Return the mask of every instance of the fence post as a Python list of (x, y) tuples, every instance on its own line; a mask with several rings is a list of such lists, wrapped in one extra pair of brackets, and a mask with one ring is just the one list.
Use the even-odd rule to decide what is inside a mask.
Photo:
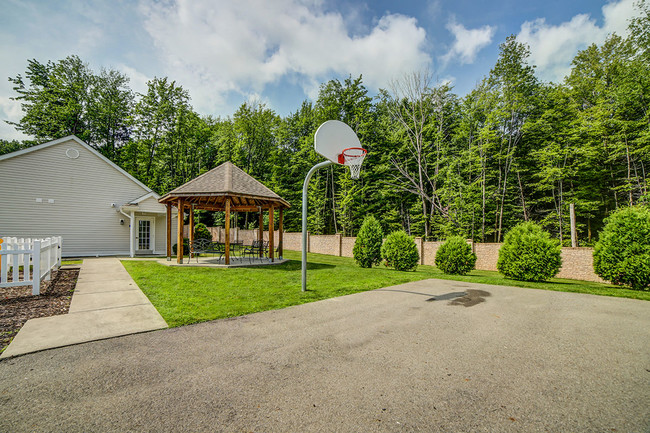
[(56, 266), (57, 264), (57, 269), (61, 267), (62, 249), (62, 238), (60, 235), (57, 239), (58, 246), (57, 251), (57, 261)]
[[(33, 286), (32, 295), (40, 295), (40, 277), (41, 253), (40, 255), (41, 247), (41, 241), (36, 239), (33, 243), (33, 255), (32, 259), (33, 263), (32, 278), (32, 288)], [(25, 275), (29, 275), (29, 267), (28, 265), (24, 267)]]
[(416, 246), (419, 250), (420, 260), (420, 264), (424, 266), (425, 261), (424, 254), (423, 242), (423, 238), (421, 237), (417, 237), (415, 238)]
[(51, 280), (51, 270), (53, 265), (52, 260), (52, 252), (53, 242), (54, 238), (52, 237), (48, 239), (45, 239), (44, 241), (46, 249), (46, 258), (47, 262), (46, 264), (47, 268), (47, 272), (45, 276), (45, 278), (47, 281)]
[[(4, 260), (2, 254), (0, 254), (0, 283), (4, 283), (7, 278), (8, 270), (8, 258), (7, 256)], [(0, 252), (2, 249), (2, 244), (1, 246), (3, 240), (1, 238), (0, 241)], [(7, 247), (6, 245), (5, 248)]]

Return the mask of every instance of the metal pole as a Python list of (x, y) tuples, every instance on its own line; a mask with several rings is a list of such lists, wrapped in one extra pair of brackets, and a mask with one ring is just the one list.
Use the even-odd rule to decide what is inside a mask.
[(303, 184), (302, 205), (302, 292), (306, 291), (307, 279), (307, 216), (308, 184), (313, 174), (319, 169), (333, 164), (333, 162), (328, 160), (315, 165), (310, 170), (307, 175)]

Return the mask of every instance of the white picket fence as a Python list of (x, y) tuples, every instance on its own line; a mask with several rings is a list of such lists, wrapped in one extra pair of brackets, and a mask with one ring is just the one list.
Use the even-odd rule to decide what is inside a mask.
[[(41, 280), (50, 280), (52, 270), (57, 269), (61, 266), (62, 236), (39, 239), (8, 237), (3, 237), (0, 246), (0, 287), (27, 286), (32, 286), (32, 295), (40, 295)], [(20, 266), (24, 273), (20, 276)]]

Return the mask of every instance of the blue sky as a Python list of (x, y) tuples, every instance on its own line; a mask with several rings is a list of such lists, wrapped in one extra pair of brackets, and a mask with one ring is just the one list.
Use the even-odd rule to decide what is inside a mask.
[[(459, 95), (467, 93), (486, 75), (497, 60), (499, 44), (511, 33), (531, 46), (531, 63), (536, 64), (538, 77), (546, 81), (560, 81), (568, 71), (573, 56), (591, 43), (601, 43), (612, 31), (622, 35), (635, 11), (632, 0), (548, 0), (542, 1), (500, 0), (482, 1), (460, 0), (345, 1), (337, 0), (68, 0), (64, 2), (17, 0), (0, 0), (0, 93), (0, 119), (18, 121), (21, 116), (20, 105), (10, 99), (15, 94), (6, 78), (25, 72), (28, 59), (34, 58), (43, 63), (76, 53), (96, 71), (101, 67), (117, 69), (129, 76), (133, 90), (143, 93), (150, 78), (167, 76), (189, 90), (195, 110), (201, 114), (229, 116), (246, 100), (259, 100), (283, 116), (297, 110), (303, 100), (316, 97), (319, 84), (331, 79), (363, 74), (365, 86), (373, 93), (406, 73), (427, 68), (441, 81), (450, 81)], [(0, 139), (24, 138), (3, 121), (0, 127)]]

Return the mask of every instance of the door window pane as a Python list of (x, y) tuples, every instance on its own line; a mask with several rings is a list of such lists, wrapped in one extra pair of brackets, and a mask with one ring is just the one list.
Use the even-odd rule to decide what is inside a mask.
[(149, 220), (139, 220), (138, 227), (138, 250), (150, 250), (150, 233), (151, 225)]

